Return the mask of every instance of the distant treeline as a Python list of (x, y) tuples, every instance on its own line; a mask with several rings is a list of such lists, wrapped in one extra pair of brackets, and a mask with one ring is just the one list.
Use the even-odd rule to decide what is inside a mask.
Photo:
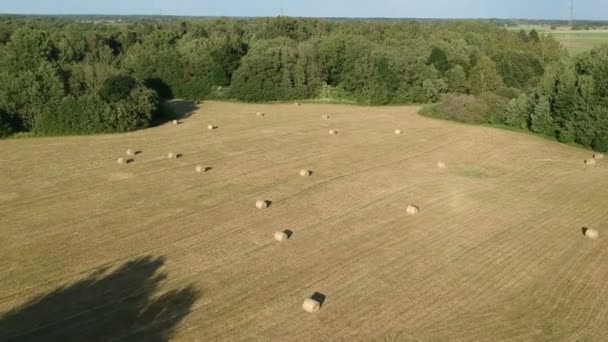
[[(511, 32), (492, 23), (465, 21), (427, 23), (403, 21), (341, 21), (285, 18), (139, 21), (129, 22), (95, 23), (63, 18), (2, 17), (0, 21), (0, 135), (24, 131), (53, 135), (128, 131), (149, 126), (153, 121), (166, 119), (161, 100), (172, 98), (209, 99), (231, 99), (254, 102), (303, 100), (307, 99), (372, 104), (432, 103), (444, 99), (437, 108), (449, 107), (445, 102), (461, 94), (471, 101), (466, 116), (457, 118), (465, 121), (507, 123), (505, 113), (514, 111), (514, 99), (524, 103), (525, 95), (534, 106), (550, 101), (550, 116), (556, 108), (547, 83), (551, 73), (564, 78), (564, 73), (554, 71), (569, 61), (556, 41), (535, 31)], [(539, 128), (528, 115), (525, 127), (549, 135), (550, 128)], [(599, 51), (582, 56), (595, 63)], [(589, 146), (594, 143), (575, 137), (571, 140)], [(440, 114), (450, 118), (449, 111), (443, 109)], [(588, 87), (596, 87), (596, 83), (584, 82)], [(577, 67), (573, 67), (576, 75), (583, 74)]]

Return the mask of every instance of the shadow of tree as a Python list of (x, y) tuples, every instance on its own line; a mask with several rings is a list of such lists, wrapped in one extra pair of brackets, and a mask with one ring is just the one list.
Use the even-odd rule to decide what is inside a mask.
[(174, 114), (176, 119), (184, 119), (190, 117), (198, 108), (198, 107), (195, 101), (187, 100), (180, 100), (176, 99), (170, 101), (169, 104)]
[(197, 111), (199, 107), (195, 101), (174, 99), (175, 100), (162, 101), (158, 111), (153, 115), (153, 119), (149, 127), (156, 127), (167, 123), (173, 120), (180, 120), (185, 119), (189, 117)]
[(177, 326), (190, 312), (193, 305), (199, 297), (199, 293), (193, 286), (158, 294), (159, 287), (167, 276), (159, 270), (164, 264), (164, 258), (143, 257), (126, 263), (113, 271), (105, 269), (71, 285), (59, 288), (50, 293), (34, 298), (17, 308), (0, 316), (0, 341), (150, 341), (157, 342), (168, 341), (174, 333)]

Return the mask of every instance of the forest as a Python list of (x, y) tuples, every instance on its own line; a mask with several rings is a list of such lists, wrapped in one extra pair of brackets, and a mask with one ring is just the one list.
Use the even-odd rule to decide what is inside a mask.
[(198, 19), (103, 21), (67, 18), (2, 16), (0, 20), (0, 137), (25, 132), (35, 135), (67, 135), (124, 132), (144, 128), (172, 117), (166, 101), (171, 98), (233, 100), (249, 102), (300, 101), (305, 100), (375, 105), (398, 104), (425, 104), (422, 114), (471, 123), (485, 123), (522, 129), (601, 151), (608, 151), (608, 47), (602, 47), (572, 58), (553, 38), (534, 31), (511, 31), (490, 22), (462, 21), (433, 22), (403, 21), (347, 21), (290, 18)]

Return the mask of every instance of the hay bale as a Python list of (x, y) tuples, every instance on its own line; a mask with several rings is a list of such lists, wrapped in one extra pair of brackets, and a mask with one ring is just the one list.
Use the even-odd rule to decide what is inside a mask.
[(408, 215), (415, 215), (419, 213), (419, 207), (413, 205), (409, 205), (406, 210)]
[(180, 124), (179, 120), (174, 120), (172, 121), (173, 125), (179, 125)]
[(604, 155), (599, 153), (597, 153), (593, 155), (593, 157), (595, 160), (599, 160), (604, 159)]
[(296, 102), (295, 104), (298, 108), (299, 106), (300, 108), (301, 104), (300, 102)]
[(126, 155), (129, 156), (135, 156), (135, 151), (131, 149), (129, 149), (126, 151)]
[(322, 115), (322, 119), (328, 120), (332, 117), (329, 115), (324, 114), (326, 115)]
[(446, 169), (447, 167), (445, 163), (440, 161), (437, 163), (437, 167), (441, 169)]
[(118, 164), (122, 165), (126, 164), (126, 159), (124, 158), (118, 158), (117, 161)]
[(289, 237), (286, 232), (280, 231), (279, 232), (275, 232), (274, 237), (275, 240), (279, 242), (286, 242), (289, 238)]
[(207, 126), (208, 130), (214, 130), (218, 127), (212, 124), (211, 124)]
[(589, 239), (590, 239), (594, 240), (599, 238), (599, 233), (597, 230), (593, 229), (586, 229), (585, 232), (585, 236)]
[(196, 165), (195, 171), (198, 173), (204, 173), (206, 170), (206, 168), (200, 165), (198, 165), (197, 167)]
[(301, 175), (299, 176), (305, 177), (309, 177), (311, 175), (311, 171), (309, 170), (304, 169), (302, 170), (301, 170), (299, 174)]
[(177, 155), (176, 153), (170, 152), (168, 155), (168, 159), (173, 160), (177, 159)]
[(337, 130), (333, 130), (333, 129), (329, 131), (329, 134), (332, 135), (337, 135), (338, 133), (338, 131)]
[(261, 117), (265, 116), (265, 113), (261, 112), (257, 112), (256, 115), (257, 116)]
[(259, 209), (264, 209), (268, 208), (269, 202), (265, 200), (260, 200), (256, 201), (256, 208)]
[(311, 298), (307, 298), (303, 303), (302, 307), (306, 312), (311, 313), (315, 313), (319, 311), (321, 306), (320, 302)]
[(598, 164), (597, 163), (596, 159), (587, 159), (589, 160), (585, 160), (585, 164), (590, 166), (594, 165)]
[(396, 135), (402, 135), (403, 133), (401, 129), (396, 129), (395, 132)]

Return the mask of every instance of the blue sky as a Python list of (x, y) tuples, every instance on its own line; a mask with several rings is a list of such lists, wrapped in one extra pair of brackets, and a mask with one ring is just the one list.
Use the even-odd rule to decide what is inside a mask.
[[(217, 16), (275, 16), (280, 14), (282, 8), (286, 15), (294, 16), (333, 17), (420, 17), (447, 18), (521, 18), (566, 19), (568, 11), (568, 0), (136, 0), (0, 0), (0, 13), (45, 14), (151, 14)], [(608, 20), (608, 0), (576, 0), (576, 8), (577, 18), (583, 19)]]

